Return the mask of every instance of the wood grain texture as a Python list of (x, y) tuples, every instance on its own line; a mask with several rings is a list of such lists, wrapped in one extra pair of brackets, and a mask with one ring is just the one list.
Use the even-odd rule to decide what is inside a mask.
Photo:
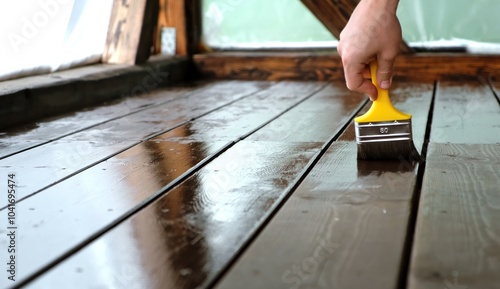
[[(26, 228), (19, 235), (18, 246), (25, 249), (17, 255), (19, 263), (25, 263), (17, 278), (21, 281), (81, 244), (85, 244), (86, 240), (149, 198), (187, 171), (224, 147), (228, 142), (216, 142), (204, 143), (192, 141), (165, 142), (161, 141), (146, 141), (116, 156), (98, 164), (20, 203), (16, 207), (17, 212), (27, 217), (18, 220), (18, 226)], [(187, 132), (178, 130), (178, 138)], [(18, 175), (26, 174), (28, 170), (22, 170)], [(2, 246), (6, 240), (2, 238)]]
[[(340, 39), (341, 32), (347, 24), (350, 17), (360, 0), (300, 0), (321, 22), (337, 39)], [(410, 53), (414, 51), (403, 41), (400, 46), (401, 53)]]
[[(349, 121), (353, 114), (353, 111), (358, 111), (362, 105), (366, 103), (366, 97), (362, 94), (351, 92), (345, 89), (343, 83), (338, 82), (330, 84), (324, 89), (309, 99), (250, 136), (247, 140), (257, 141), (261, 140), (272, 141), (299, 142), (327, 142), (331, 137), (339, 132), (341, 128), (338, 123), (344, 124)], [(330, 131), (332, 133), (325, 133)]]
[[(159, 199), (89, 245), (32, 283), (30, 288), (70, 287), (75, 288), (112, 287), (125, 288), (204, 288), (216, 277), (290, 189), (322, 146), (324, 142), (307, 142), (311, 138), (305, 137), (303, 142), (297, 139), (294, 143), (264, 141), (262, 134), (259, 141), (240, 141)], [(239, 130), (241, 135), (255, 126), (254, 110), (260, 111), (262, 122), (266, 119), (263, 109), (273, 111), (281, 110), (284, 116), (293, 111), (288, 109), (296, 102), (298, 107), (315, 103), (318, 111), (322, 110), (320, 99), (327, 103), (338, 103), (337, 112), (342, 107), (354, 114), (357, 106), (344, 104), (332, 95), (340, 91), (334, 87), (328, 87), (309, 97), (307, 92), (312, 93), (325, 84), (299, 83), (284, 83), (247, 98), (249, 106), (239, 106), (234, 112), (240, 117), (231, 117), (227, 111), (218, 116), (226, 122), (213, 122), (213, 116), (205, 116), (216, 126), (208, 127), (194, 125), (204, 119), (197, 119), (183, 130), (177, 129), (151, 140), (162, 145), (176, 143), (211, 143), (215, 140), (223, 140), (225, 135), (231, 139), (234, 131)], [(143, 178), (131, 172), (123, 180), (142, 188), (141, 182), (152, 182), (177, 166), (177, 160), (172, 160), (162, 168), (148, 168), (148, 171), (158, 173), (158, 177)], [(311, 129), (317, 128), (327, 135), (334, 135), (343, 127), (344, 113), (339, 113), (338, 118), (333, 117), (331, 121), (337, 123), (336, 127), (325, 128), (312, 118), (308, 119)], [(109, 253), (100, 258), (107, 273), (103, 275), (95, 268), (94, 256), (104, 246)], [(166, 158), (169, 154), (167, 147), (158, 147), (157, 153)], [(83, 227), (94, 226), (102, 220), (95, 221)], [(102, 201), (86, 197), (89, 203)], [(302, 129), (291, 124), (290, 131)], [(272, 130), (272, 126), (266, 125), (261, 130)], [(56, 226), (58, 221), (50, 220), (50, 226)], [(123, 199), (123, 193), (116, 191), (116, 196)], [(358, 107), (363, 98), (357, 95)], [(114, 215), (123, 209), (113, 208)], [(273, 131), (275, 135), (289, 131)], [(108, 189), (108, 197), (114, 190)], [(261, 103), (260, 107), (254, 106), (257, 102)], [(288, 107), (279, 105), (287, 102)], [(83, 236), (89, 233), (77, 232)], [(119, 245), (114, 244), (120, 239)]]
[(186, 25), (186, 19), (185, 0), (159, 0), (160, 5), (159, 10), (158, 23), (155, 31), (154, 46), (154, 50), (157, 55), (161, 52), (161, 27), (172, 27), (176, 29), (176, 55), (180, 55), (184, 56), (188, 54), (188, 43)]
[[(251, 230), (263, 217), (266, 211), (272, 208), (276, 201), (286, 190), (317, 150), (319, 144), (298, 144), (284, 145), (268, 143), (249, 143), (244, 141), (239, 143), (169, 193), (85, 248), (70, 259), (33, 283), (31, 288), (67, 287), (78, 288), (109, 287), (128, 288), (204, 288), (227, 263), (248, 236)], [(105, 275), (99, 274), (92, 259), (103, 245), (109, 253), (104, 256), (107, 270)], [(116, 279), (107, 276), (121, 276)], [(119, 264), (131, 264), (124, 267)], [(121, 245), (115, 248), (118, 241)]]
[[(194, 55), (194, 63), (199, 74), (203, 77), (225, 79), (248, 79), (271, 80), (293, 79), (302, 80), (343, 80), (344, 76), (341, 59), (335, 51), (329, 52), (298, 52), (294, 53), (264, 52), (260, 53), (228, 52), (211, 53)], [(485, 78), (499, 76), (500, 66), (500, 57), (495, 55), (469, 55), (448, 53), (434, 54), (421, 53), (413, 55), (401, 55), (396, 59), (395, 70), (396, 80), (413, 81), (458, 80), (475, 80), (479, 75)]]
[[(23, 190), (20, 190), (17, 196), (18, 201), (37, 193), (41, 190), (92, 166), (128, 148), (160, 133), (165, 132), (231, 103), (254, 93), (268, 86), (268, 84), (259, 82), (222, 82), (194, 91), (180, 98), (127, 115), (81, 131), (22, 153), (0, 160), (0, 172), (12, 171), (27, 172), (19, 175), (19, 182), (24, 184)], [(7, 199), (0, 199), (0, 209), (7, 205)], [(212, 102), (203, 102), (198, 100), (205, 99), (207, 95), (211, 95)], [(168, 89), (165, 93), (168, 99)]]
[(134, 64), (144, 63), (149, 57), (152, 45), (153, 32), (157, 22), (159, 1), (155, 0), (115, 0), (113, 5), (111, 19), (105, 49), (101, 60), (105, 63)]
[(424, 178), (415, 238), (412, 254), (411, 268), (408, 288), (440, 288), (498, 288), (500, 281), (500, 223), (500, 205), (498, 184), (500, 183), (500, 144), (452, 144), (430, 143), (426, 170)]
[[(214, 288), (397, 288), (410, 213), (417, 177), (415, 164), (396, 161), (356, 161), (356, 144), (353, 138), (335, 142), (331, 146), (283, 206)], [(395, 105), (402, 108), (410, 108), (415, 117), (413, 123), (418, 141), (422, 144), (433, 91), (433, 85), (417, 85), (413, 84), (392, 92)]]
[(500, 105), (487, 84), (478, 82), (474, 83), (445, 82), (438, 85), (426, 169), (423, 180), (419, 213), (417, 219), (409, 276), (409, 288), (479, 288), (497, 288), (500, 283), (499, 275), (500, 265), (498, 253), (500, 249), (499, 203), (498, 198), (500, 178), (499, 168), (500, 164)]
[(209, 86), (209, 84), (200, 84), (197, 87), (193, 86), (183, 86), (169, 88), (168, 92), (164, 90), (153, 92), (143, 95), (128, 98), (124, 98), (101, 106), (93, 107), (56, 117), (42, 119), (34, 123), (29, 123), (3, 131), (0, 137), (0, 159), (1, 159), (24, 150), (47, 143), (92, 127), (154, 106), (161, 105), (182, 97), (196, 89), (200, 89), (204, 86)]
[[(68, 179), (17, 204), (17, 209), (31, 215), (25, 222), (20, 221), (19, 227), (31, 228), (20, 235), (19, 245), (28, 248), (18, 259), (28, 263), (18, 277), (24, 279), (73, 249), (84, 244), (88, 238), (109, 226), (117, 219), (142, 206), (152, 197), (162, 193), (162, 188), (168, 185), (187, 171), (199, 165), (202, 161), (219, 153), (224, 148), (261, 126), (300, 101), (309, 97), (324, 86), (324, 83), (281, 83), (259, 93), (256, 93), (240, 101), (248, 101), (244, 106), (237, 102), (197, 119), (168, 133), (169, 139), (165, 136), (160, 136), (148, 142), (137, 145)], [(204, 137), (197, 133), (196, 122), (218, 121), (216, 126), (210, 128), (211, 135)], [(231, 90), (230, 97), (236, 97), (235, 91), (221, 85), (218, 94), (205, 94), (203, 99), (213, 99), (212, 105), (217, 105), (217, 99)], [(252, 102), (261, 101), (260, 107), (248, 105)], [(245, 87), (237, 85), (241, 82), (235, 85), (241, 93)], [(72, 162), (80, 165), (83, 161), (78, 159)], [(218, 135), (220, 141), (215, 141), (212, 135)], [(81, 228), (76, 232), (70, 229), (77, 226)], [(40, 204), (52, 204), (56, 204), (40, 208)], [(78, 211), (78, 219), (70, 218)], [(58, 231), (57, 238), (49, 237)], [(191, 108), (195, 107), (197, 103), (191, 101)], [(55, 215), (60, 217), (53, 220), (49, 217)], [(28, 212), (33, 208), (38, 208), (36, 212)], [(237, 132), (236, 136), (228, 132)], [(169, 116), (163, 115), (166, 120)], [(45, 179), (51, 177), (44, 175)], [(68, 154), (58, 153), (63, 156)], [(31, 243), (36, 240), (36, 244)]]
[(478, 81), (465, 83), (456, 81), (458, 82), (440, 82), (437, 87), (435, 108), (431, 134), (431, 141), (435, 143), (478, 144), (500, 143), (500, 106), (496, 98), (489, 85)]

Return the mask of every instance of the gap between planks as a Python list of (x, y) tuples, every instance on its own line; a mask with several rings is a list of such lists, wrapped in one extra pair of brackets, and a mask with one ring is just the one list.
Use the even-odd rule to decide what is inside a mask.
[[(280, 115), (286, 115), (286, 112), (290, 111), (290, 108), (285, 111), (279, 114)], [(168, 196), (172, 195), (171, 194), (167, 194), (162, 197), (163, 198), (169, 198)], [(100, 238), (98, 239), (100, 240), (96, 240), (96, 242), (100, 242), (98, 241), (103, 239), (102, 238), (110, 234), (106, 234), (106, 235)], [(223, 156), (228, 154), (228, 152), (225, 152), (223, 155)], [(351, 119), (352, 116), (351, 114), (351, 117), (347, 118), (350, 119)], [(124, 227), (121, 225), (119, 226), (117, 227)], [(276, 117), (274, 118), (273, 119), (273, 120), (277, 118)], [(148, 206), (148, 207), (152, 207), (150, 206), (152, 205)], [(141, 214), (140, 212), (137, 214)], [(112, 231), (116, 231), (115, 229)], [(269, 123), (268, 121), (267, 123)], [(143, 212), (142, 210), (141, 212)], [(302, 101), (301, 102), (302, 104)]]
[[(351, 134), (350, 141), (335, 142), (267, 225), (225, 274), (214, 288), (297, 288), (301, 287), (324, 288), (396, 288), (400, 283), (401, 265), (405, 258), (407, 242), (407, 226), (411, 224), (411, 203), (414, 199), (417, 178), (415, 167), (401, 162), (356, 162), (356, 147)], [(416, 143), (423, 144), (433, 90), (431, 85), (422, 86), (420, 90), (409, 85), (403, 90), (391, 92), (396, 96), (395, 103), (400, 109), (414, 114), (413, 124)]]
[[(280, 112), (272, 112), (274, 116), (257, 126), (254, 130), (256, 130), (270, 121), (289, 110), (293, 107), (301, 103), (312, 96), (319, 90), (323, 88), (326, 84), (302, 84), (300, 83), (296, 84), (289, 83), (289, 86), (294, 86), (295, 99), (288, 96), (288, 95), (281, 100), (285, 105)], [(146, 205), (144, 202), (148, 203), (151, 202), (165, 191), (172, 187), (177, 183), (180, 182), (180, 178), (185, 178), (191, 173), (200, 168), (202, 166), (198, 165), (191, 169), (190, 172), (182, 175), (175, 179), (173, 184), (169, 184), (159, 191), (155, 192), (149, 198), (135, 205), (114, 221), (110, 226), (114, 226)], [(279, 91), (286, 87), (287, 82), (284, 82), (280, 85), (275, 85), (274, 89), (270, 88), (259, 93), (251, 95), (257, 100), (266, 101), (268, 97), (274, 96), (274, 94), (279, 94)], [(214, 154), (218, 154), (236, 143), (246, 135), (242, 135), (227, 141), (228, 142), (227, 146), (222, 148)], [(105, 231), (110, 228), (107, 225), (89, 238), (89, 240), (81, 244), (77, 247), (82, 247), (89, 241), (94, 239)], [(224, 110), (218, 110), (216, 111), (224, 117)], [(251, 102), (246, 97), (247, 105)], [(201, 165), (209, 161), (207, 158)], [(305, 87), (302, 89), (298, 88), (300, 87)], [(304, 92), (308, 89), (308, 93)], [(40, 198), (44, 198), (43, 194)], [(304, 95), (300, 93), (305, 93), (305, 97)], [(211, 155), (212, 158), (216, 156)], [(209, 116), (208, 113), (205, 117)], [(195, 121), (200, 119), (199, 117)]]
[[(420, 212), (417, 218), (414, 244), (411, 259), (408, 288), (413, 289), (421, 288), (440, 289), (444, 286), (462, 288), (497, 288), (500, 283), (499, 275), (500, 265), (498, 253), (500, 249), (498, 220), (500, 216), (498, 212), (498, 193), (500, 158), (500, 105), (489, 84), (482, 81), (469, 83), (447, 82), (438, 83), (434, 115), (435, 120), (432, 124), (427, 167), (423, 180), (420, 207)], [(497, 85), (493, 85), (494, 90), (498, 89)]]

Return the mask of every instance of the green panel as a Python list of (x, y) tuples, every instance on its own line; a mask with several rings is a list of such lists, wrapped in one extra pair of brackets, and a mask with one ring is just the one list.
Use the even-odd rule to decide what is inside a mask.
[[(210, 46), (217, 47), (247, 47), (251, 48), (273, 46), (288, 47), (296, 45), (303, 46), (332, 46), (336, 44), (335, 38), (326, 29), (299, 0), (202, 0), (203, 33), (205, 42)], [(465, 40), (494, 43), (500, 43), (500, 21), (497, 20), (500, 13), (500, 0), (400, 0), (398, 15), (402, 25), (404, 39), (408, 42), (419, 42), (445, 40)], [(438, 45), (444, 44), (440, 41)]]
[(203, 18), (203, 33), (205, 41), (211, 46), (221, 47), (234, 46), (252, 43), (272, 43), (283, 42), (287, 43), (302, 42), (335, 41), (333, 36), (299, 0), (203, 0), (202, 12)]
[(398, 15), (403, 28), (403, 34), (406, 41), (413, 42), (444, 40), (461, 39), (472, 40), (482, 42), (500, 43), (500, 23), (498, 20), (500, 12), (500, 1), (496, 0), (402, 0), (399, 5)]

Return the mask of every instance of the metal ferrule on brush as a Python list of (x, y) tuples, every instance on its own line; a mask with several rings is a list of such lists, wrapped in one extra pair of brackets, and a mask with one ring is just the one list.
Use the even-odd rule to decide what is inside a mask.
[(361, 123), (355, 122), (355, 128), (356, 140), (357, 144), (372, 143), (380, 142), (403, 141), (412, 141), (412, 130), (411, 119), (407, 120), (393, 121), (384, 122), (366, 123)]

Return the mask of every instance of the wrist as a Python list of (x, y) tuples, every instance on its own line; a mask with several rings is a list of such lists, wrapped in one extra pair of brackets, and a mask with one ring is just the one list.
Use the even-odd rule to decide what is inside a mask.
[(360, 0), (363, 2), (369, 2), (365, 4), (369, 4), (369, 5), (379, 9), (382, 8), (390, 12), (395, 14), (399, 3), (399, 0)]

